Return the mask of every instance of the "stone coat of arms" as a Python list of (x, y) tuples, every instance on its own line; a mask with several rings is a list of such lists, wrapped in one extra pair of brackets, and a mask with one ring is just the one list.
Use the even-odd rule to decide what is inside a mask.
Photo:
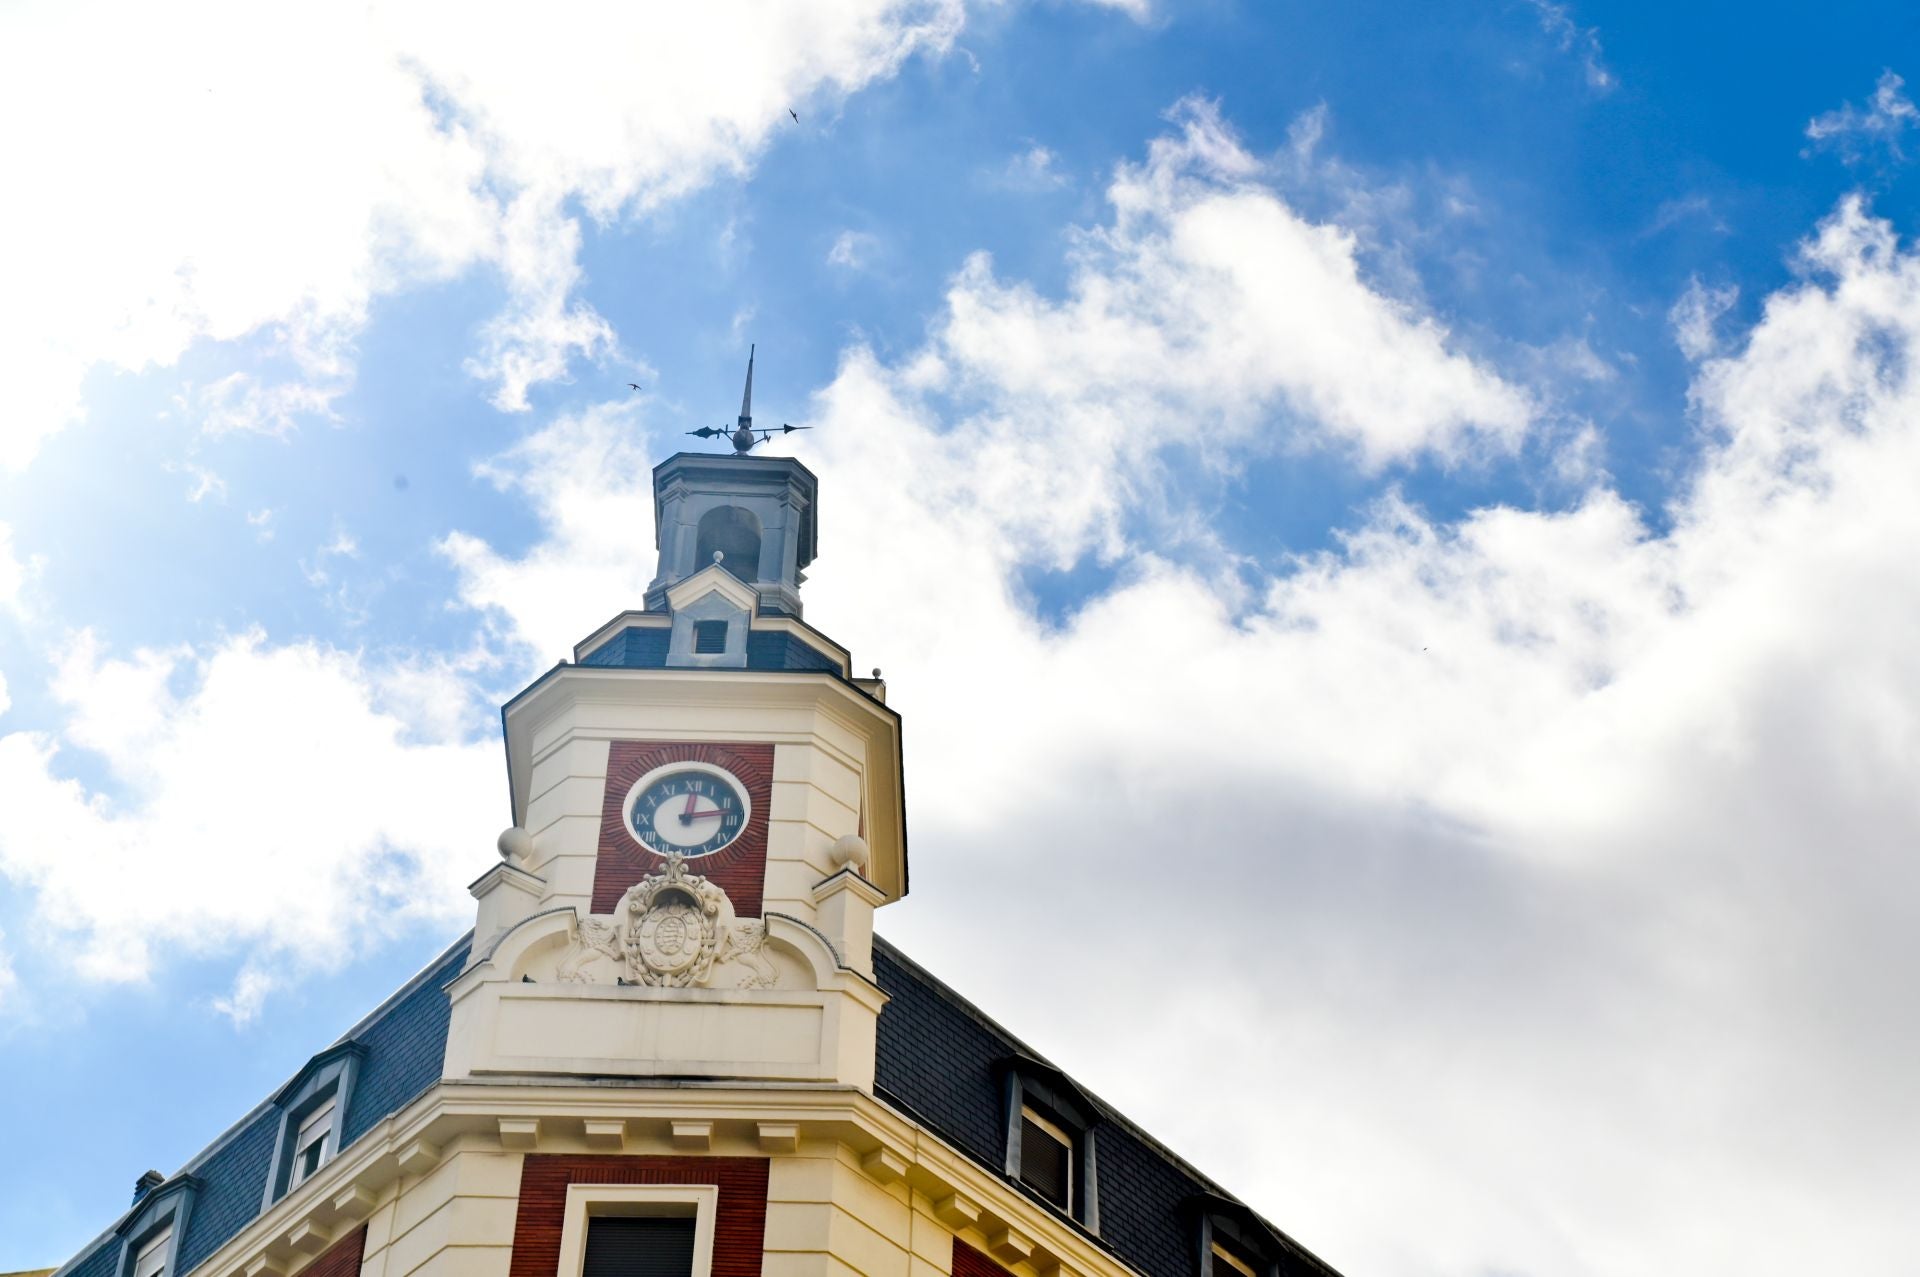
[(747, 969), (737, 988), (772, 988), (777, 975), (765, 952), (766, 932), (764, 920), (738, 919), (724, 890), (706, 878), (685, 872), (685, 857), (670, 853), (663, 871), (647, 877), (626, 892), (610, 917), (583, 916), (568, 952), (559, 965), (558, 978), (569, 982), (593, 983), (584, 966), (598, 954), (613, 961), (622, 983), (675, 988), (709, 985), (714, 966), (735, 961)]

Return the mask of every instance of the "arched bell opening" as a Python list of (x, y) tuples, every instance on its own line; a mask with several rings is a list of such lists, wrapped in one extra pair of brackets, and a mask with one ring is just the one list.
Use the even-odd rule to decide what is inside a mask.
[(721, 555), (720, 564), (741, 580), (750, 583), (758, 579), (762, 534), (760, 521), (751, 511), (735, 506), (718, 506), (702, 515), (697, 525), (695, 571), (701, 570), (714, 561), (716, 551)]

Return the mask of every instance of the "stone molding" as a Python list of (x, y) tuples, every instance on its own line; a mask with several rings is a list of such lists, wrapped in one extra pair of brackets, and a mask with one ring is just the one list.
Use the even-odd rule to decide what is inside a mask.
[(460, 1148), (502, 1148), (500, 1123), (537, 1124), (541, 1149), (594, 1151), (587, 1138), (588, 1123), (624, 1122), (630, 1150), (653, 1146), (670, 1153), (674, 1123), (711, 1123), (713, 1145), (780, 1152), (826, 1141), (838, 1144), (876, 1180), (925, 1200), (928, 1214), (982, 1254), (1023, 1252), (1008, 1263), (1026, 1265), (1039, 1277), (1136, 1277), (1134, 1271), (1090, 1238), (895, 1109), (852, 1087), (689, 1083), (620, 1086), (556, 1084), (527, 1080), (441, 1083), (376, 1126), (207, 1258), (195, 1271), (211, 1277), (294, 1271), (307, 1261), (292, 1239), (309, 1243), (323, 1230), (337, 1240)]

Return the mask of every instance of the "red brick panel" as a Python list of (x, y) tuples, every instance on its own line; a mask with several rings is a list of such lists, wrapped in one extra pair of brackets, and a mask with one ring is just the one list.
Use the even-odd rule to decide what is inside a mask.
[(626, 891), (648, 874), (660, 871), (665, 860), (632, 837), (626, 827), (621, 804), (640, 777), (671, 762), (699, 762), (727, 769), (745, 786), (753, 810), (746, 829), (725, 850), (687, 862), (689, 871), (709, 878), (725, 891), (740, 917), (759, 917), (762, 909), (774, 749), (770, 743), (613, 742), (611, 746), (592, 904), (593, 913), (610, 914)]
[(719, 1187), (712, 1277), (760, 1277), (764, 1243), (769, 1163), (763, 1158), (594, 1155), (529, 1155), (524, 1158), (509, 1277), (553, 1277), (557, 1268), (568, 1184), (698, 1184)]
[(956, 1237), (952, 1241), (952, 1252), (951, 1265), (952, 1277), (1010, 1277), (1009, 1273), (983, 1254)]
[(339, 1239), (317, 1257), (303, 1272), (302, 1277), (357, 1277), (361, 1274), (367, 1228), (363, 1225), (351, 1233)]

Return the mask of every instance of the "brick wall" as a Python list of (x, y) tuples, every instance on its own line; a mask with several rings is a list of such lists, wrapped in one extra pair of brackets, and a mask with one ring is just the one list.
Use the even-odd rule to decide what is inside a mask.
[(699, 1184), (719, 1187), (712, 1277), (759, 1277), (764, 1246), (769, 1164), (764, 1158), (534, 1154), (524, 1160), (509, 1277), (552, 1277), (558, 1262), (567, 1186), (574, 1183), (609, 1184)]
[(359, 1277), (362, 1268), (367, 1228), (364, 1224), (334, 1243), (303, 1270), (302, 1277)]
[(952, 1241), (951, 1277), (1011, 1277), (1008, 1273), (987, 1256), (956, 1237)]
[(611, 744), (592, 904), (593, 913), (610, 914), (624, 893), (644, 877), (663, 868), (666, 861), (633, 838), (626, 828), (622, 806), (630, 789), (643, 776), (658, 767), (677, 762), (700, 762), (726, 769), (743, 782), (753, 809), (746, 830), (725, 850), (688, 862), (689, 871), (709, 878), (726, 892), (739, 917), (759, 917), (762, 911), (774, 746), (761, 743), (718, 744), (628, 741)]

